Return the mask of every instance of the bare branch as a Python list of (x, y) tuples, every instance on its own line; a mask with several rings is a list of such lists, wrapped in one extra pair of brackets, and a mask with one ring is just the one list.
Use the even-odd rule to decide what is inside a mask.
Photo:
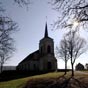
[(85, 28), (87, 27), (85, 27), (88, 23), (88, 1), (86, 0), (52, 0), (52, 3), (55, 3), (52, 5), (54, 5), (56, 10), (59, 12), (58, 19), (56, 23), (57, 29), (58, 27), (62, 28), (67, 27), (71, 24), (73, 24), (73, 21), (79, 21), (79, 25), (80, 23), (79, 27), (82, 26)]
[(2, 71), (3, 65), (12, 55), (12, 54), (14, 51), (15, 50), (14, 45), (14, 41), (12, 37), (10, 36), (12, 32), (16, 31), (17, 25), (16, 27), (16, 23), (13, 22), (10, 18), (6, 17), (2, 17), (2, 19), (0, 16), (0, 61), (1, 65), (0, 63), (1, 67), (1, 71)]
[(74, 70), (73, 72), (74, 68), (75, 67), (73, 67), (75, 62), (77, 58), (85, 52), (86, 52), (87, 48), (86, 47), (86, 41), (84, 39), (77, 35), (77, 31), (72, 31), (68, 32), (65, 36), (67, 44), (67, 51), (69, 55), (68, 55), (71, 61), (72, 71), (72, 76), (74, 76)]
[(16, 2), (19, 6), (23, 7), (21, 6), (28, 6), (30, 4), (30, 0), (14, 0), (14, 2)]

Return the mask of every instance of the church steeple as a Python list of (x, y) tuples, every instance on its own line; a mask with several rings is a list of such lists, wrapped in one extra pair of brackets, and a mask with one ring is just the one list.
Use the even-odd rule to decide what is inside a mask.
[(48, 36), (47, 24), (47, 23), (46, 21), (45, 30), (45, 36), (43, 37), (47, 38)]
[(50, 54), (54, 55), (54, 44), (53, 39), (48, 36), (48, 32), (47, 23), (47, 21), (45, 25), (45, 30), (44, 37), (40, 40), (39, 47), (39, 51), (41, 54), (42, 55)]

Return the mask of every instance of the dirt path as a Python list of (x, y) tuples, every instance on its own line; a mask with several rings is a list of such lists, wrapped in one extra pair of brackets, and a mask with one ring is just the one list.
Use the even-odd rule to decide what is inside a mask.
[(76, 71), (74, 72), (76, 73), (88, 75), (88, 72)]

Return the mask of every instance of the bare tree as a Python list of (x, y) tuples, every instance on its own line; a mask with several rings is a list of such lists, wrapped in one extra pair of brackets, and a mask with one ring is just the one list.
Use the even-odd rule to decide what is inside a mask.
[(71, 60), (72, 74), (73, 77), (74, 75), (74, 64), (77, 58), (81, 55), (87, 50), (86, 45), (86, 41), (84, 39), (77, 35), (77, 31), (72, 31), (68, 32), (65, 36), (67, 44), (67, 51), (69, 55), (69, 59)]
[[(2, 3), (4, 2), (0, 1), (0, 68), (2, 73), (4, 63), (8, 60), (9, 60), (9, 59), (12, 55), (13, 51), (15, 50), (14, 45), (14, 41), (12, 37), (11, 38), (11, 33), (15, 31), (17, 28), (17, 24), (13, 21), (12, 20), (10, 17), (5, 17), (3, 14), (3, 13), (5, 10), (4, 8), (3, 10)], [(14, 2), (20, 6), (28, 6), (30, 4), (30, 0), (13, 0)]]
[(65, 76), (67, 72), (67, 62), (69, 59), (69, 55), (68, 57), (69, 53), (68, 55), (67, 44), (67, 42), (65, 38), (65, 37), (61, 40), (60, 45), (60, 47), (56, 47), (56, 53), (59, 58), (64, 60), (65, 64)]
[(54, 6), (55, 10), (57, 10), (59, 12), (58, 19), (55, 23), (55, 27), (56, 25), (58, 29), (58, 27), (64, 28), (62, 27), (72, 27), (74, 23), (74, 22), (78, 22), (80, 24), (78, 25), (79, 27), (82, 26), (85, 28), (88, 27), (87, 23), (88, 25), (88, 0), (51, 0), (51, 2)]
[(14, 2), (15, 2), (20, 6), (28, 6), (29, 5), (31, 0), (14, 0)]
[(6, 17), (0, 17), (0, 63), (1, 67), (0, 65), (1, 69), (1, 73), (2, 72), (3, 66), (6, 61), (10, 58), (12, 54), (15, 49), (13, 44), (14, 42), (13, 43), (13, 38), (11, 36), (12, 32), (14, 32), (15, 31), (17, 27), (16, 23), (11, 20), (10, 18)]
[[(28, 7), (31, 3), (32, 0), (11, 0), (16, 3), (15, 4), (17, 4), (18, 6), (20, 6), (20, 7), (25, 7), (25, 6)], [(3, 2), (3, 0), (2, 1), (0, 1), (0, 14), (1, 12), (5, 11), (5, 8), (1, 5), (6, 2)], [(1, 15), (1, 14), (0, 15)]]

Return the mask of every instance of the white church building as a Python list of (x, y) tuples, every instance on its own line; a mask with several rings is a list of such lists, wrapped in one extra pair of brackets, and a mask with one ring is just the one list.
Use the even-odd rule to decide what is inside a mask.
[(23, 60), (18, 64), (17, 69), (17, 70), (21, 70), (34, 71), (56, 71), (57, 69), (57, 59), (55, 58), (54, 51), (54, 43), (53, 39), (48, 36), (48, 33), (47, 24), (46, 22), (45, 28), (45, 32), (44, 36), (39, 42), (39, 50), (37, 50), (34, 52), (30, 54)]

